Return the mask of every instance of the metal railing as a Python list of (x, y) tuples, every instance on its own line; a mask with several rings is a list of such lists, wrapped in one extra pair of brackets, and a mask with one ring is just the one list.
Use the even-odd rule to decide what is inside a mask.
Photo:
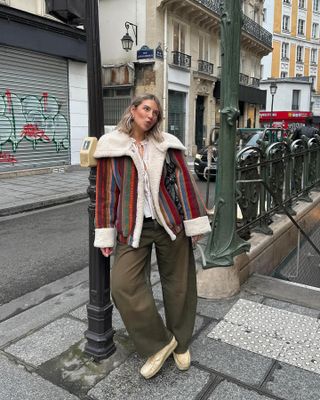
[(181, 52), (176, 51), (172, 51), (173, 58), (172, 60), (174, 65), (180, 66), (181, 67), (190, 68), (191, 66), (191, 56)]
[[(242, 29), (247, 33), (263, 44), (269, 47), (272, 47), (272, 34), (256, 22), (244, 14), (242, 12), (243, 18), (243, 25)], [(201, 4), (219, 16), (221, 16), (220, 0), (194, 0)]]
[(209, 75), (213, 74), (213, 70), (214, 66), (213, 64), (207, 61), (203, 60), (198, 60), (198, 71), (202, 73), (211, 74)]
[(254, 77), (250, 77), (250, 85), (255, 87), (259, 87), (260, 81), (260, 79)]
[(245, 85), (249, 85), (249, 76), (245, 74), (241, 73), (239, 73), (239, 83)]
[(236, 157), (237, 195), (237, 203), (241, 211), (242, 217), (237, 220), (237, 230), (242, 237), (249, 237), (251, 231), (257, 231), (267, 234), (273, 234), (270, 225), (274, 214), (283, 212), (283, 206), (294, 216), (293, 204), (298, 201), (312, 202), (310, 190), (320, 190), (320, 135), (310, 139), (304, 138), (293, 141), (286, 137), (284, 130), (276, 129), (266, 129), (264, 139), (257, 142), (258, 146), (246, 147), (239, 151)]

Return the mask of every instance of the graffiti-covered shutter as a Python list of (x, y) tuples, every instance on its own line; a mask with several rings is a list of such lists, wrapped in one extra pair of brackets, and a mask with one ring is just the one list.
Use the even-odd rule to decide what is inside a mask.
[(21, 49), (0, 46), (0, 172), (47, 167), (50, 166), (70, 164), (69, 106), (68, 91), (68, 75), (67, 60)]

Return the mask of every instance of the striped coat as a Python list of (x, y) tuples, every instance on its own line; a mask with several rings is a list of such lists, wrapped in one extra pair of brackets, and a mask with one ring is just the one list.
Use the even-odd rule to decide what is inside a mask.
[[(135, 248), (139, 247), (139, 243), (143, 224), (144, 186), (143, 175), (136, 148), (132, 144), (132, 139), (126, 134), (115, 131), (101, 137), (98, 143), (95, 156), (98, 160), (97, 170), (95, 230), (95, 246), (101, 248), (114, 246), (116, 233), (120, 242), (128, 244)], [(176, 239), (176, 234), (184, 228), (187, 236), (199, 235), (211, 231), (205, 207), (200, 197), (196, 186), (188, 171), (183, 153), (185, 149), (181, 142), (174, 136), (167, 133), (163, 133), (165, 141), (159, 143), (150, 136), (148, 144), (149, 157), (151, 161), (148, 171), (151, 193), (157, 220), (168, 233), (172, 240)], [(183, 211), (183, 215), (180, 214), (173, 200), (166, 189), (165, 184), (166, 165), (165, 161), (167, 151), (175, 167), (175, 171), (177, 186), (177, 192)]]

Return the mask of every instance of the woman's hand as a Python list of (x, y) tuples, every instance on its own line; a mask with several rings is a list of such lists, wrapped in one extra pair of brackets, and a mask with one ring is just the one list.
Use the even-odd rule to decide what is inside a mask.
[(113, 247), (108, 247), (104, 248), (101, 248), (101, 250), (102, 254), (106, 257), (109, 257), (113, 252)]

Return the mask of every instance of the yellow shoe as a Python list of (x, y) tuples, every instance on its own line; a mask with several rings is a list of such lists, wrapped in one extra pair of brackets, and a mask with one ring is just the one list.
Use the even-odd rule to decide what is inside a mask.
[(154, 376), (161, 368), (166, 360), (172, 353), (177, 346), (177, 342), (175, 338), (176, 337), (173, 337), (170, 343), (163, 348), (158, 352), (152, 356), (148, 358), (148, 359), (141, 369), (140, 372), (142, 376), (146, 379), (148, 379)]
[(184, 371), (189, 369), (191, 364), (191, 358), (190, 351), (188, 350), (184, 353), (178, 354), (174, 352), (173, 353), (174, 360), (179, 370)]

